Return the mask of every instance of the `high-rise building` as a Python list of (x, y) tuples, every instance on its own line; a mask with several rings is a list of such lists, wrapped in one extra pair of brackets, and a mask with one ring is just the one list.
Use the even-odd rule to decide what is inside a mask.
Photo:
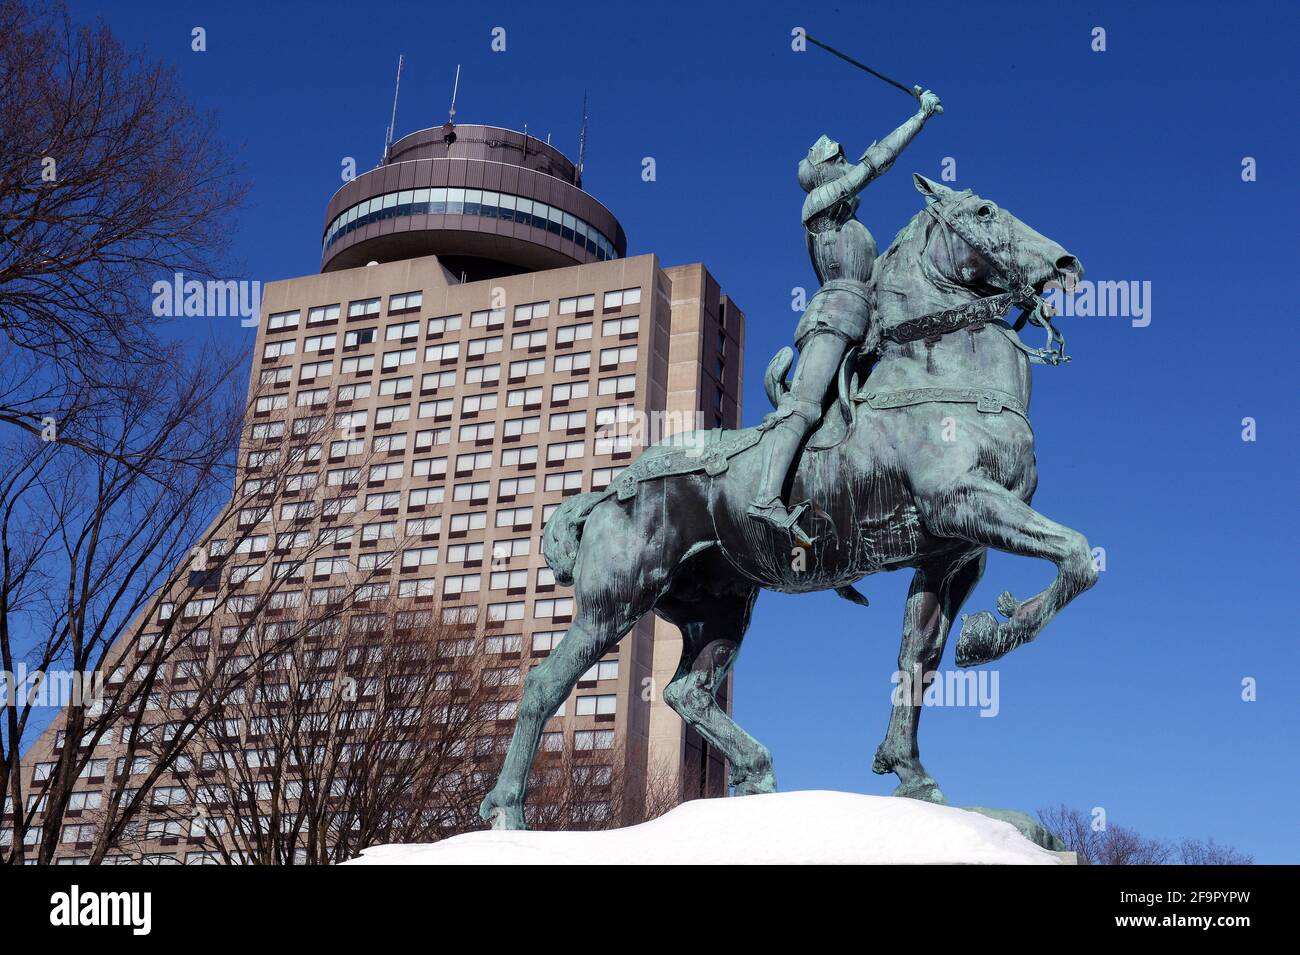
[[(246, 561), (256, 557), (274, 565), (269, 574), (301, 605), (353, 584), (358, 567), (380, 575), (385, 593), (427, 601), (443, 624), (464, 628), (474, 658), (524, 673), (563, 638), (573, 605), (567, 589), (556, 585), (540, 551), (541, 526), (566, 495), (604, 488), (645, 444), (682, 429), (738, 426), (745, 318), (701, 263), (664, 267), (654, 253), (627, 257), (624, 230), (613, 214), (581, 187), (579, 170), (560, 151), (533, 137), (493, 126), (449, 125), (410, 134), (393, 144), (385, 163), (342, 186), (327, 205), (320, 273), (266, 284), (250, 385), (250, 419), (240, 455), (246, 487), (296, 434), (327, 434), (299, 451), (321, 477), (307, 483), (293, 534), (242, 552), (239, 562), (214, 541), (210, 573), (245, 573), (250, 594), (264, 577)], [(725, 794), (725, 765), (660, 699), (680, 657), (680, 636), (673, 626), (648, 616), (585, 678), (548, 727), (548, 750), (605, 749), (637, 779), (668, 779), (684, 797)], [(202, 860), (202, 845), (182, 825), (143, 831), (142, 854), (151, 862)], [(83, 784), (89, 801), (106, 776), (130, 771), (113, 736)], [(31, 792), (39, 795), (41, 767), (64, 742), (58, 719), (33, 747)], [(294, 564), (294, 543), (329, 534), (330, 554)], [(60, 858), (77, 860), (90, 833), (74, 831), (61, 842)], [(178, 673), (160, 671), (161, 710)]]

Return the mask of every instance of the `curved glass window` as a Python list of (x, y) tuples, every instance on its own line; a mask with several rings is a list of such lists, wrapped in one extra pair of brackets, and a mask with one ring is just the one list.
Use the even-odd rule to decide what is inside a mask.
[(522, 223), (559, 236), (584, 247), (599, 260), (618, 258), (618, 254), (611, 241), (593, 226), (567, 212), (538, 201), (505, 193), (465, 188), (430, 188), (393, 192), (369, 198), (341, 212), (326, 229), (323, 245), (327, 249), (345, 235), (368, 224), (386, 219), (421, 214), (475, 215)]

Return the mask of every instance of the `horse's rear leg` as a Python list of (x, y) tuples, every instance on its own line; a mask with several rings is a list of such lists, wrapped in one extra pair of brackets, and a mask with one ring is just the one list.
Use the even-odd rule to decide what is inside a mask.
[(721, 752), (730, 765), (730, 782), (737, 795), (776, 792), (776, 784), (770, 751), (741, 728), (717, 701), (716, 694), (733, 663), (748, 625), (757, 589), (748, 589), (741, 593), (723, 596), (705, 595), (689, 600), (664, 597), (657, 607), (662, 616), (679, 625), (683, 638), (682, 656), (675, 676), (664, 691), (664, 700), (708, 742)]
[(916, 569), (906, 602), (903, 635), (898, 658), (898, 683), (886, 735), (876, 752), (872, 768), (876, 774), (895, 773), (900, 781), (893, 794), (943, 804), (947, 801), (938, 785), (922, 765), (919, 754), (918, 732), (922, 709), (919, 697), (924, 691), (926, 677), (937, 672), (954, 617), (981, 577), (986, 559), (982, 549), (922, 565)]
[(967, 540), (1018, 555), (1050, 560), (1057, 566), (1058, 576), (1045, 590), (1021, 603), (1005, 592), (998, 600), (998, 609), (1010, 618), (1002, 624), (987, 610), (965, 619), (958, 641), (956, 663), (965, 667), (991, 662), (1035, 638), (1047, 624), (1072, 599), (1095, 584), (1098, 577), (1087, 540), (1081, 533), (1044, 517), (1010, 491), (987, 479), (972, 476), (948, 491), (932, 509), (925, 522), (934, 533)]

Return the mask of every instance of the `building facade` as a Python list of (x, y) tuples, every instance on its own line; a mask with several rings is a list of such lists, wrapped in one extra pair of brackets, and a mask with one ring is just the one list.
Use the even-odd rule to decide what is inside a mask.
[[(367, 587), (426, 603), (441, 626), (461, 629), (477, 664), (522, 675), (562, 639), (573, 612), (570, 591), (555, 584), (539, 547), (544, 521), (567, 496), (606, 487), (644, 445), (679, 430), (739, 426), (745, 318), (702, 264), (663, 266), (654, 253), (627, 257), (624, 230), (612, 214), (581, 188), (578, 170), (559, 151), (529, 136), (490, 126), (447, 126), (406, 136), (393, 145), (386, 163), (343, 186), (327, 204), (320, 273), (266, 284), (250, 382), (249, 418), (241, 456), (243, 488), (293, 453), (311, 465), (291, 535), (278, 525), (259, 535), (259, 511), (243, 522), (239, 555), (213, 541), (205, 574), (239, 574), (248, 592), (272, 579), (301, 605), (314, 606), (318, 596), (354, 588), (363, 570)], [(604, 750), (635, 780), (667, 780), (684, 798), (726, 794), (726, 766), (660, 698), (679, 661), (681, 641), (675, 626), (647, 617), (585, 677), (547, 728), (546, 752)], [(119, 861), (206, 861), (201, 836), (175, 826), (144, 833), (143, 849)], [(40, 767), (65, 743), (57, 721), (35, 745), (30, 793), (38, 799)], [(103, 742), (103, 777), (86, 776), (86, 786), (132, 767), (115, 766), (119, 743)], [(74, 832), (60, 844), (60, 858), (76, 862), (89, 833)], [(294, 558), (295, 541), (318, 543), (328, 535), (329, 552)], [(161, 673), (163, 718), (172, 673)], [(248, 535), (274, 542), (248, 549)]]

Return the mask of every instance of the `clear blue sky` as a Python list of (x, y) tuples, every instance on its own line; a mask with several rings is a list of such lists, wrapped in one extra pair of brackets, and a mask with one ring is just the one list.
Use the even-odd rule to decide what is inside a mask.
[[(1000, 662), (1001, 714), (984, 720), (972, 709), (929, 710), (922, 728), (923, 757), (954, 802), (1026, 809), (1067, 802), (1160, 837), (1213, 836), (1270, 862), (1298, 862), (1296, 634), (1289, 601), (1296, 588), (1296, 357), (1294, 294), (1286, 285), (1297, 273), (1296, 7), (1289, 3), (925, 4), (493, 3), (140, 3), (108, 5), (107, 20), (121, 38), (175, 64), (194, 99), (215, 111), (255, 185), (234, 243), (246, 277), (270, 280), (317, 271), (323, 211), (347, 155), (369, 169), (380, 153), (398, 52), (407, 54), (398, 134), (443, 122), (455, 63), (463, 64), (458, 119), (528, 129), (575, 154), (582, 91), (589, 91), (591, 122), (586, 184), (626, 225), (630, 254), (657, 252), (667, 264), (704, 261), (748, 315), (746, 422), (765, 413), (760, 369), (792, 333), (791, 287), (815, 285), (801, 235), (795, 164), (822, 131), (842, 140), (853, 157), (912, 110), (908, 98), (818, 51), (791, 53), (790, 29), (801, 25), (887, 73), (934, 88), (946, 106), (889, 175), (866, 192), (860, 215), (884, 246), (919, 205), (907, 173), (939, 177), (943, 157), (957, 159), (957, 181), (1004, 205), (1080, 257), (1091, 278), (1152, 282), (1152, 323), (1141, 329), (1120, 318), (1076, 318), (1063, 325), (1076, 360), (1067, 368), (1037, 371), (1034, 407), (1041, 481), (1035, 505), (1107, 549), (1102, 582), (1052, 623), (1039, 641)], [(829, 596), (762, 596), (738, 669), (737, 718), (774, 751), (780, 786), (888, 793), (894, 777), (872, 777), (868, 766), (884, 729), (907, 574), (868, 579), (866, 611)], [(1024, 596), (1050, 580), (1049, 566), (995, 554), (967, 610), (990, 609), (1002, 588)], [(206, 27), (208, 52), (190, 53), (190, 27)], [(1242, 417), (1258, 419), (1258, 441), (1240, 440)], [(1242, 678), (1258, 680), (1258, 702), (1241, 702)], [(1241, 181), (1242, 157), (1256, 157), (1258, 182)], [(1090, 51), (1092, 27), (1107, 29), (1107, 52)], [(506, 28), (507, 52), (489, 51), (494, 26)], [(658, 181), (640, 180), (644, 156), (656, 158)], [(74, 1), (77, 17), (106, 7)], [(211, 329), (232, 341), (251, 330)]]

